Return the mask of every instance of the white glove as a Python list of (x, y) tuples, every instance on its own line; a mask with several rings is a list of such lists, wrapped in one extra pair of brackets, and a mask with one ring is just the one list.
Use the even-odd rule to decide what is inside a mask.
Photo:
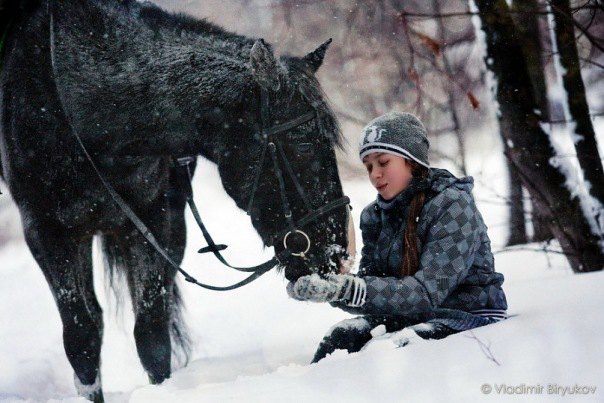
[(349, 274), (330, 274), (325, 279), (316, 274), (301, 277), (294, 283), (288, 283), (287, 290), (289, 296), (295, 299), (303, 301), (322, 302), (328, 302), (343, 301), (349, 306), (357, 307), (363, 305), (365, 301), (366, 291), (366, 283), (362, 278)]

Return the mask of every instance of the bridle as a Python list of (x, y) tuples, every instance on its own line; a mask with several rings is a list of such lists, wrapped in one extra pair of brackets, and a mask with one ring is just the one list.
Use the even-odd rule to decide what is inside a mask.
[[(349, 205), (350, 201), (348, 197), (344, 196), (314, 210), (304, 193), (279, 142), (274, 136), (299, 126), (315, 118), (320, 126), (319, 116), (314, 110), (284, 123), (270, 126), (269, 94), (261, 86), (261, 133), (263, 140), (263, 150), (256, 173), (247, 211), (250, 215), (254, 198), (258, 185), (267, 149), (270, 153), (278, 181), (284, 215), (288, 226), (272, 238), (272, 242), (283, 237), (284, 249), (269, 260), (259, 265), (251, 267), (236, 267), (229, 264), (219, 252), (227, 247), (215, 243), (204, 225), (193, 199), (190, 164), (195, 159), (189, 156), (176, 159), (177, 165), (186, 171), (179, 176), (185, 176), (188, 188), (187, 201), (208, 245), (198, 251), (202, 253), (211, 252), (225, 265), (239, 271), (253, 273), (245, 279), (233, 285), (221, 287), (201, 283), (179, 266), (159, 243), (146, 225), (134, 212), (106, 179), (93, 160), (74, 126), (66, 109), (62, 108), (76, 140), (100, 181), (121, 210), (141, 234), (169, 264), (183, 275), (186, 281), (210, 290), (221, 291), (236, 289), (253, 281), (274, 267), (293, 256), (304, 258), (311, 245), (311, 240), (302, 228), (337, 208)], [(297, 221), (293, 219), (282, 172), (280, 168), (277, 149), (285, 163), (285, 167), (308, 210), (307, 214)], [(291, 251), (287, 244), (288, 237), (294, 233), (301, 233), (307, 241), (306, 247), (299, 251)], [(55, 60), (54, 27), (53, 11), (50, 11), (50, 44), (51, 62), (53, 73), (57, 77)], [(64, 106), (59, 90), (57, 90), (60, 101)]]
[[(281, 144), (276, 136), (282, 133), (293, 129), (316, 118), (319, 125), (319, 114), (313, 110), (281, 124), (270, 126), (269, 96), (265, 89), (261, 87), (261, 126), (260, 130), (263, 141), (261, 156), (255, 168), (254, 180), (250, 194), (246, 213), (251, 216), (252, 209), (267, 151), (270, 153), (275, 175), (278, 181), (283, 213), (286, 220), (286, 228), (272, 237), (267, 246), (272, 246), (276, 240), (283, 239), (283, 250), (268, 261), (258, 266), (244, 268), (230, 265), (219, 251), (226, 249), (226, 245), (215, 243), (204, 225), (194, 201), (191, 183), (192, 179), (190, 165), (196, 158), (189, 156), (176, 159), (177, 165), (185, 171), (179, 175), (184, 179), (183, 183), (188, 187), (187, 202), (208, 246), (200, 249), (199, 253), (213, 253), (220, 262), (233, 269), (244, 272), (253, 272), (252, 276), (232, 287), (236, 288), (252, 281), (276, 265), (285, 262), (291, 255), (304, 259), (311, 246), (311, 238), (301, 229), (335, 209), (350, 205), (350, 200), (346, 195), (318, 208), (313, 208), (309, 200), (294, 173)], [(294, 221), (285, 187), (285, 182), (279, 161), (278, 151), (284, 163), (286, 171), (290, 177), (307, 210), (307, 214), (298, 220)], [(292, 251), (287, 242), (289, 236), (295, 233), (301, 234), (306, 241), (306, 247), (299, 251)], [(185, 274), (185, 279), (205, 287), (189, 276)]]
[[(336, 208), (349, 205), (350, 201), (346, 196), (335, 200), (320, 208), (314, 209), (297, 178), (278, 138), (279, 134), (286, 132), (312, 120), (316, 118), (317, 126), (321, 131), (320, 116), (317, 111), (310, 111), (281, 124), (270, 126), (270, 118), (269, 95), (266, 89), (261, 87), (260, 92), (261, 104), (261, 134), (263, 141), (262, 153), (256, 169), (256, 173), (247, 207), (247, 214), (251, 216), (252, 207), (258, 187), (267, 150), (269, 151), (273, 165), (274, 172), (277, 178), (281, 199), (283, 214), (286, 220), (287, 228), (272, 237), (268, 244), (270, 247), (277, 239), (283, 239), (283, 246), (288, 250), (287, 239), (293, 233), (301, 233), (307, 243), (306, 248), (299, 252), (292, 252), (292, 255), (304, 258), (311, 245), (310, 237), (299, 228), (301, 228)], [(279, 163), (279, 155), (283, 161), (286, 171), (290, 178), (308, 213), (295, 223), (293, 219), (290, 205), (285, 188), (285, 183)]]

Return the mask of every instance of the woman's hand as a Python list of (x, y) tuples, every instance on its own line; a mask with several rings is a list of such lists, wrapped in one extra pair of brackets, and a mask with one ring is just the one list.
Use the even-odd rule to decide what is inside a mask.
[(352, 306), (359, 306), (364, 303), (366, 286), (364, 279), (348, 274), (333, 274), (329, 275), (324, 279), (317, 274), (300, 277), (295, 283), (288, 283), (287, 290), (289, 296), (297, 300), (316, 302), (328, 302), (343, 301)]

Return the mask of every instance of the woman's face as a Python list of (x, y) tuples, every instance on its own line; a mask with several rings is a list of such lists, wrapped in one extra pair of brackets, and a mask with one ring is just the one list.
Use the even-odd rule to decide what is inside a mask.
[(363, 163), (367, 170), (371, 183), (385, 200), (389, 200), (393, 198), (405, 189), (408, 185), (412, 178), (412, 168), (410, 163), (404, 158), (396, 155), (385, 153), (378, 152), (369, 154), (363, 158)]

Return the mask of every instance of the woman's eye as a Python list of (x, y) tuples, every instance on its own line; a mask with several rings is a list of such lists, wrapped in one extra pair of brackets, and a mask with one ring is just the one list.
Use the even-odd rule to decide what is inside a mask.
[(383, 167), (387, 165), (389, 161), (387, 160), (385, 161), (380, 161), (379, 164), (382, 168)]

